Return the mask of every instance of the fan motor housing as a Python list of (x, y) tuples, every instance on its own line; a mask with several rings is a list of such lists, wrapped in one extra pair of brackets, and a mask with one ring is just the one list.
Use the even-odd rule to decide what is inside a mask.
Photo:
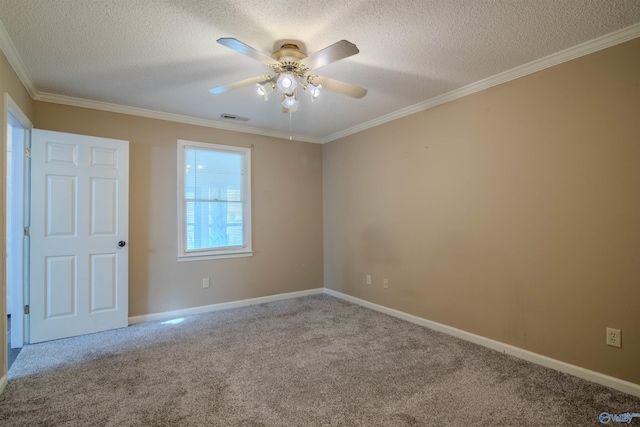
[(283, 44), (280, 49), (272, 54), (271, 57), (283, 63), (289, 62), (296, 63), (302, 59), (306, 58), (306, 54), (299, 50), (298, 46), (294, 44)]

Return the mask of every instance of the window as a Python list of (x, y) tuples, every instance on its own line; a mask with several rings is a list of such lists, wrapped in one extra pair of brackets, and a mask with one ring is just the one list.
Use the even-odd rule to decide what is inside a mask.
[(185, 261), (246, 256), (252, 256), (251, 241), (250, 149), (212, 144), (178, 140), (178, 220), (179, 240), (178, 261)]

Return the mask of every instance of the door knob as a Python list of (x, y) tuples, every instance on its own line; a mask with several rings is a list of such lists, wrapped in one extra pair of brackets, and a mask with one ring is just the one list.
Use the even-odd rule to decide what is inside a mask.
[(126, 244), (126, 242), (124, 241), (119, 241), (118, 244), (119, 247), (124, 247)]

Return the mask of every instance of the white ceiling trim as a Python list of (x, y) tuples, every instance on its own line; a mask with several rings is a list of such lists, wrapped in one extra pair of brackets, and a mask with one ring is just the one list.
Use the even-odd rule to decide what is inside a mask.
[(112, 112), (168, 121), (285, 139), (293, 138), (298, 141), (314, 143), (328, 143), (365, 130), (460, 98), (533, 73), (624, 42), (640, 36), (640, 24), (636, 24), (523, 65), (405, 108), (322, 138), (318, 138), (302, 135), (291, 135), (287, 133), (270, 131), (245, 126), (151, 110), (42, 92), (37, 90), (2, 22), (0, 22), (0, 47), (33, 100)]
[(0, 46), (10, 64), (15, 71), (18, 77), (32, 98), (35, 98), (38, 92), (23, 62), (5, 28), (2, 22), (0, 20)]
[(633, 25), (542, 58), (517, 67), (424, 101), (369, 121), (322, 138), (321, 142), (324, 144), (409, 115), (419, 112), (510, 81), (554, 66), (627, 41), (635, 38), (640, 37), (640, 24)]
[(48, 93), (39, 92), (33, 99), (37, 101), (47, 102), (85, 108), (149, 118), (206, 127), (278, 138), (285, 139), (292, 139), (299, 141), (313, 143), (321, 143), (320, 139), (307, 136), (271, 131), (233, 124), (223, 123), (217, 121), (193, 117), (122, 105)]

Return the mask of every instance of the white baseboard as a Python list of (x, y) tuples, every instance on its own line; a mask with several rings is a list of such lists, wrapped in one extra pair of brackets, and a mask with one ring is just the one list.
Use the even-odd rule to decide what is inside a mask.
[(0, 378), (0, 395), (2, 394), (7, 384), (7, 375), (5, 375)]
[(565, 373), (624, 392), (640, 398), (640, 385), (570, 364), (517, 347), (484, 337), (449, 326), (366, 301), (331, 289), (324, 288), (324, 293), (410, 322), (486, 347), (533, 363)]
[(247, 306), (282, 300), (301, 297), (310, 295), (323, 294), (323, 287), (314, 289), (274, 295), (249, 299), (209, 305), (171, 311), (150, 314), (130, 317), (128, 319), (129, 325), (152, 321), (167, 320), (175, 318), (234, 308)]

